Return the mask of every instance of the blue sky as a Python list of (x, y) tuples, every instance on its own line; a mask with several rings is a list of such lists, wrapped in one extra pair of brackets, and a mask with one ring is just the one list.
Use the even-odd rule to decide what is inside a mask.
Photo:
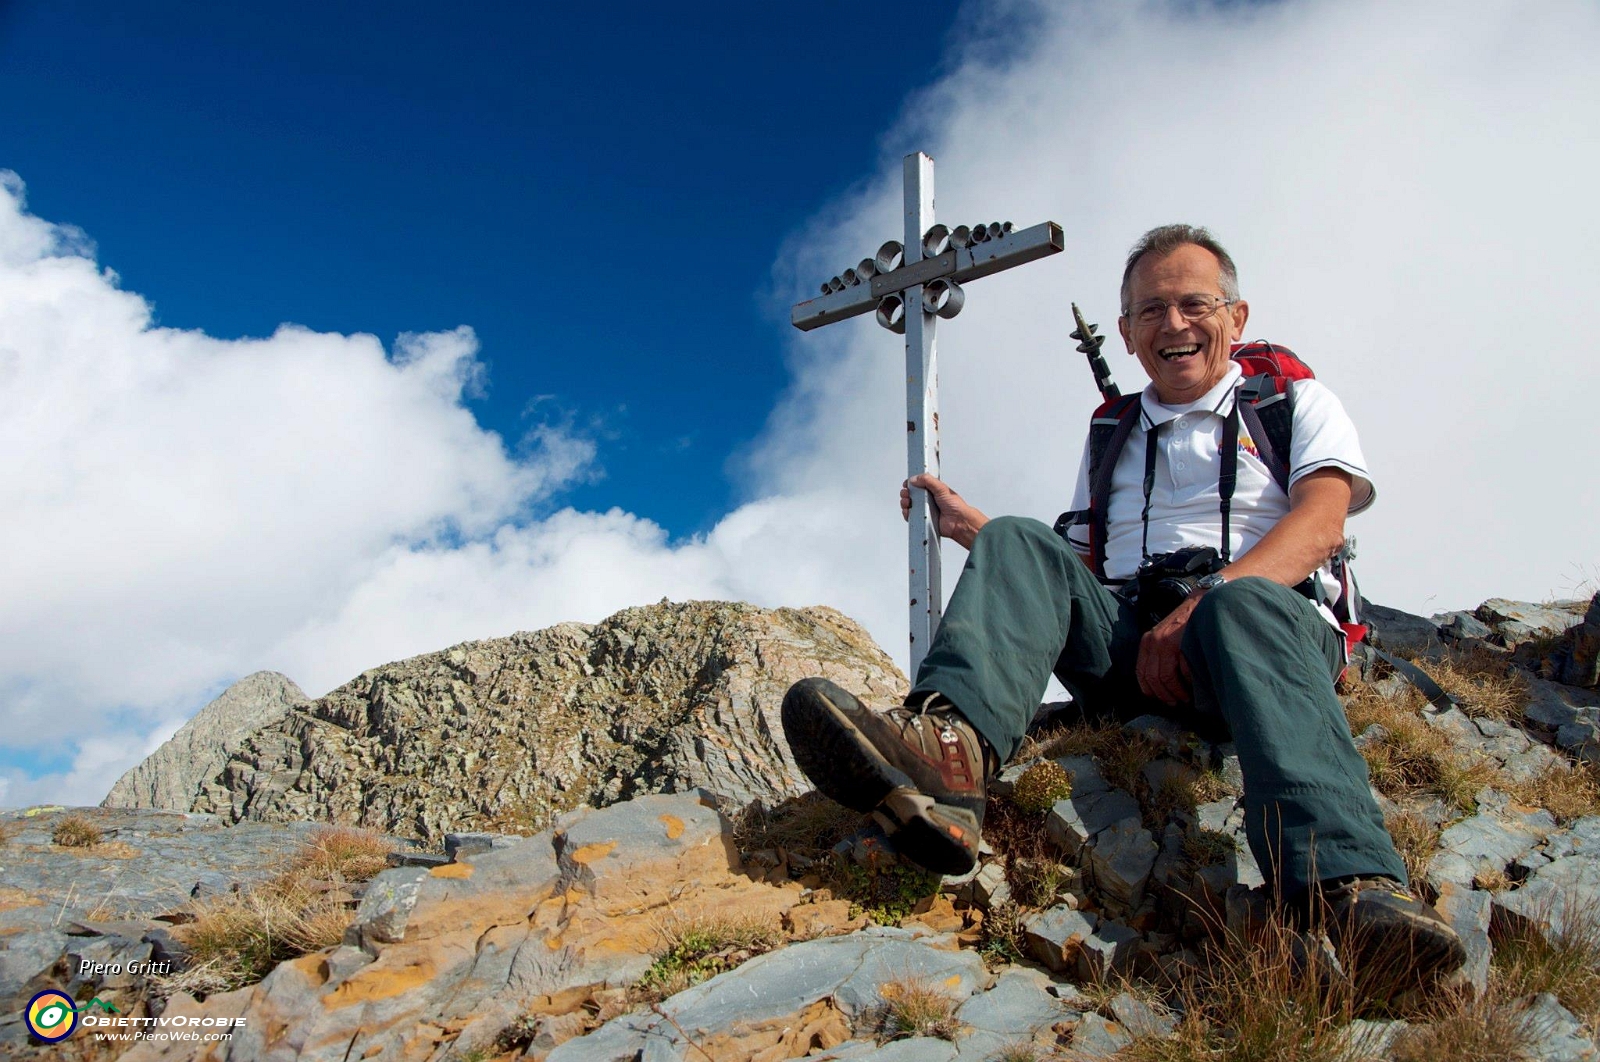
[[(938, 327), (944, 477), (984, 511), (1052, 518), (1068, 505), (1094, 385), (1067, 335), (1073, 299), (1110, 333), (1123, 254), (1144, 229), (1179, 219), (1211, 226), (1238, 261), (1253, 335), (1291, 345), (1343, 401), (1359, 429), (1379, 500), (1352, 523), (1367, 597), (1424, 614), (1507, 598), (1587, 596), (1600, 581), (1600, 493), (1587, 489), (1600, 361), (1593, 336), (1555, 308), (1588, 305), (1600, 283), (1600, 215), (1593, 209), (1600, 12), (1589, 0), (1485, 1), (1288, 0), (1267, 4), (1012, 0), (980, 4), (730, 6), (530, 12), (528, 6), (296, 5), (13, 3), (0, 7), (0, 572), (0, 804), (93, 800), (233, 680), (272, 668), (317, 696), (386, 661), (670, 598), (838, 607), (905, 664), (904, 530), (894, 501), (905, 466), (900, 342), (864, 318), (801, 335), (786, 323), (789, 304), (899, 231), (901, 156), (919, 147), (935, 157), (940, 220), (1063, 224), (1067, 253), (971, 284), (962, 316)], [(1143, 382), (1132, 359), (1107, 348), (1123, 388)]]
[(25, 179), (34, 213), (85, 229), (126, 287), (151, 299), (159, 324), (226, 337), (269, 335), (280, 323), (379, 336), (472, 326), (488, 373), (483, 397), (467, 400), (479, 422), (514, 444), (533, 423), (560, 422), (604, 442), (595, 468), (563, 501), (649, 513), (675, 537), (709, 529), (739, 493), (721, 465), (757, 434), (785, 379), (782, 339), (787, 297), (768, 282), (777, 241), (878, 162), (882, 136), (910, 92), (937, 75), (947, 34), (982, 32), (948, 0), (906, 6), (833, 3), (784, 5), (286, 4), (22, 2), (0, 8), (0, 116), (6, 165)]

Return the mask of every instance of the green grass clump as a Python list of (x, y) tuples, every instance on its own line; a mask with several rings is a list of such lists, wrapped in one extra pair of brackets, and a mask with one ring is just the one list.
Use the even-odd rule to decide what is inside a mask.
[(1029, 814), (1042, 815), (1058, 802), (1071, 796), (1071, 777), (1060, 764), (1052, 760), (1045, 760), (1029, 766), (1017, 780), (1009, 800), (1016, 807)]
[(646, 998), (660, 1000), (735, 967), (745, 961), (778, 945), (783, 938), (778, 928), (750, 919), (729, 919), (709, 918), (691, 921), (667, 931), (668, 944), (636, 984), (636, 991)]

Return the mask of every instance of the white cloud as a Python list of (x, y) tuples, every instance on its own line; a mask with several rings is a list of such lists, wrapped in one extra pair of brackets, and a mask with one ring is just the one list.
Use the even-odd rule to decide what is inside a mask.
[[(1540, 598), (1594, 574), (1600, 495), (1591, 489), (1596, 345), (1574, 314), (1600, 285), (1600, 222), (1586, 185), (1600, 165), (1600, 81), (1587, 72), (1600, 45), (1600, 11), (1575, 0), (1539, 5), (1304, 1), (1271, 5), (1125, 4), (1005, 5), (970, 19), (975, 41), (884, 136), (881, 167), (781, 245), (773, 311), (898, 233), (900, 155), (918, 147), (936, 156), (941, 220), (1064, 223), (1067, 253), (972, 285), (964, 314), (940, 330), (945, 477), (986, 510), (1051, 517), (1066, 504), (1094, 388), (1067, 332), (1074, 298), (1110, 332), (1123, 253), (1140, 231), (1176, 219), (1208, 224), (1234, 251), (1256, 334), (1290, 344), (1337, 390), (1361, 427), (1380, 502), (1354, 524), (1368, 596), (1414, 610), (1470, 606), (1491, 594)], [(25, 214), (13, 180), (0, 191), (0, 444), (13, 459), (0, 469), (0, 710), (10, 746), (44, 748), (26, 735), (89, 732), (114, 709), (118, 724), (76, 748), (67, 773), (0, 780), (0, 800), (91, 799), (220, 683), (260, 667), (279, 668), (316, 694), (383, 660), (660, 599), (727, 596), (765, 604), (832, 603), (863, 621), (889, 651), (904, 659), (903, 533), (892, 500), (904, 470), (899, 341), (864, 319), (789, 339), (793, 382), (761, 438), (733, 463), (751, 499), (701, 538), (673, 547), (646, 514), (541, 512), (594, 458), (586, 439), (551, 428), (519, 459), (461, 405), (481, 370), (470, 330), (402, 338), (388, 356), (377, 339), (284, 328), (268, 339), (231, 342), (150, 326), (148, 306), (95, 266), (86, 237)], [(1142, 382), (1131, 358), (1110, 354), (1124, 389)], [(963, 557), (951, 548), (947, 593)]]

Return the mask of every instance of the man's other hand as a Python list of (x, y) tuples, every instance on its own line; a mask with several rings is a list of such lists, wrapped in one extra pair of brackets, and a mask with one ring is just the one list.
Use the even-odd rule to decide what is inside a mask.
[(927, 490), (937, 511), (937, 530), (941, 537), (950, 539), (970, 550), (978, 532), (989, 520), (986, 515), (969, 504), (958, 494), (936, 477), (926, 474), (920, 474), (903, 483), (900, 493), (900, 505), (903, 518), (909, 520), (912, 504), (911, 487)]
[(1137, 681), (1142, 692), (1171, 706), (1189, 703), (1192, 697), (1190, 669), (1181, 651), (1181, 642), (1188, 621), (1204, 592), (1189, 596), (1172, 612), (1142, 636), (1136, 667)]

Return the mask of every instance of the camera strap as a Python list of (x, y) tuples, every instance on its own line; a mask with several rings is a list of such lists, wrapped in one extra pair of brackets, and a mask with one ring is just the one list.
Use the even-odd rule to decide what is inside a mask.
[[(1225, 420), (1220, 448), (1221, 470), (1219, 476), (1219, 486), (1221, 525), (1221, 545), (1220, 556), (1224, 565), (1231, 561), (1230, 536), (1231, 500), (1236, 489), (1238, 474), (1238, 443), (1240, 419), (1237, 396)], [(1147, 565), (1151, 560), (1148, 545), (1149, 519), (1152, 501), (1159, 437), (1167, 422), (1155, 426), (1146, 433), (1146, 448), (1143, 481), (1142, 537), (1141, 544), (1142, 562)]]

